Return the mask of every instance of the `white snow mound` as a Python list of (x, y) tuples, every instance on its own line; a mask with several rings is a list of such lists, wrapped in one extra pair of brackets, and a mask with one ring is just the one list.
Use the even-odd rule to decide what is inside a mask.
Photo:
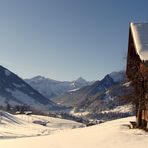
[(148, 148), (148, 133), (138, 129), (129, 129), (128, 125), (129, 121), (133, 121), (136, 119), (133, 117), (128, 117), (130, 118), (125, 118), (107, 122), (102, 124), (90, 127), (71, 130), (64, 130), (60, 132), (57, 132), (53, 134), (45, 136), (34, 137), (28, 138), (24, 138), (4, 140), (0, 140), (0, 147), (5, 148), (13, 148), (11, 147), (18, 148), (28, 148), (26, 147), (35, 148), (41, 148), (39, 147), (48, 148), (50, 147), (55, 148)]

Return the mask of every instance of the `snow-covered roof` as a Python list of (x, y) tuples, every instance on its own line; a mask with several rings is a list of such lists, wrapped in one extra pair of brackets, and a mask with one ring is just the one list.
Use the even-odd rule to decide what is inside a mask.
[(140, 57), (141, 60), (147, 61), (148, 59), (148, 23), (132, 23), (130, 24), (132, 33), (135, 46), (137, 52)]

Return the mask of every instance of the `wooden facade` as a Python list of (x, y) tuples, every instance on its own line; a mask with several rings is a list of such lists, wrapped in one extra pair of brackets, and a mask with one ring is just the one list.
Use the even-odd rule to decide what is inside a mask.
[(133, 36), (133, 29), (132, 31), (131, 26), (130, 24), (129, 33), (128, 49), (127, 64), (126, 73), (129, 80), (134, 88), (134, 93), (133, 104), (135, 105), (136, 111), (136, 117), (137, 121), (136, 121), (138, 129), (139, 128), (148, 128), (148, 61), (146, 60), (142, 60), (139, 55), (136, 48), (135, 42), (137, 42)]

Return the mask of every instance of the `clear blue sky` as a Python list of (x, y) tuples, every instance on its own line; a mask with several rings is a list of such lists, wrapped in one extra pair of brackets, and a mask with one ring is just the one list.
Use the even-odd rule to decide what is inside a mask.
[(73, 80), (80, 76), (84, 77), (88, 80), (95, 80), (103, 78), (109, 72), (125, 69), (126, 61), (124, 58), (127, 52), (128, 32), (129, 22), (133, 21), (136, 22), (143, 22), (148, 21), (148, 0), (0, 0), (0, 64), (6, 67), (20, 76), (24, 78), (34, 77), (32, 76), (40, 75), (59, 80)]

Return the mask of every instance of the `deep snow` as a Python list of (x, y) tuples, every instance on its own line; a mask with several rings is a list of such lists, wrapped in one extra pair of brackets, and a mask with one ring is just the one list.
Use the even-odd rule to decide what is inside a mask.
[(148, 58), (148, 23), (131, 23), (131, 27), (134, 40), (134, 43), (136, 47), (137, 52), (141, 59), (142, 60), (146, 60), (147, 62)]
[[(4, 139), (7, 138), (11, 138), (26, 137), (39, 136), (43, 135), (47, 135), (52, 134), (59, 131), (60, 130), (65, 130), (69, 129), (76, 128), (83, 126), (81, 123), (78, 123), (73, 121), (62, 119), (55, 118), (44, 116), (30, 115), (32, 116), (22, 115), (17, 115), (15, 116), (3, 111), (1, 112), (0, 113), (0, 138)], [(32, 123), (35, 121), (39, 121), (43, 123), (47, 123), (46, 127), (38, 124), (36, 124)]]
[(128, 127), (129, 121), (132, 121), (136, 119), (133, 117), (128, 117), (130, 118), (125, 118), (107, 122), (105, 123), (90, 127), (82, 128), (67, 130), (60, 131), (52, 134), (51, 135), (34, 137), (27, 138), (11, 139), (0, 140), (0, 147), (3, 148), (13, 148), (11, 147), (18, 148), (28, 148), (26, 147), (33, 148), (42, 148), (40, 147), (47, 148), (148, 148), (148, 133), (145, 132), (141, 130), (135, 129), (129, 129)]

